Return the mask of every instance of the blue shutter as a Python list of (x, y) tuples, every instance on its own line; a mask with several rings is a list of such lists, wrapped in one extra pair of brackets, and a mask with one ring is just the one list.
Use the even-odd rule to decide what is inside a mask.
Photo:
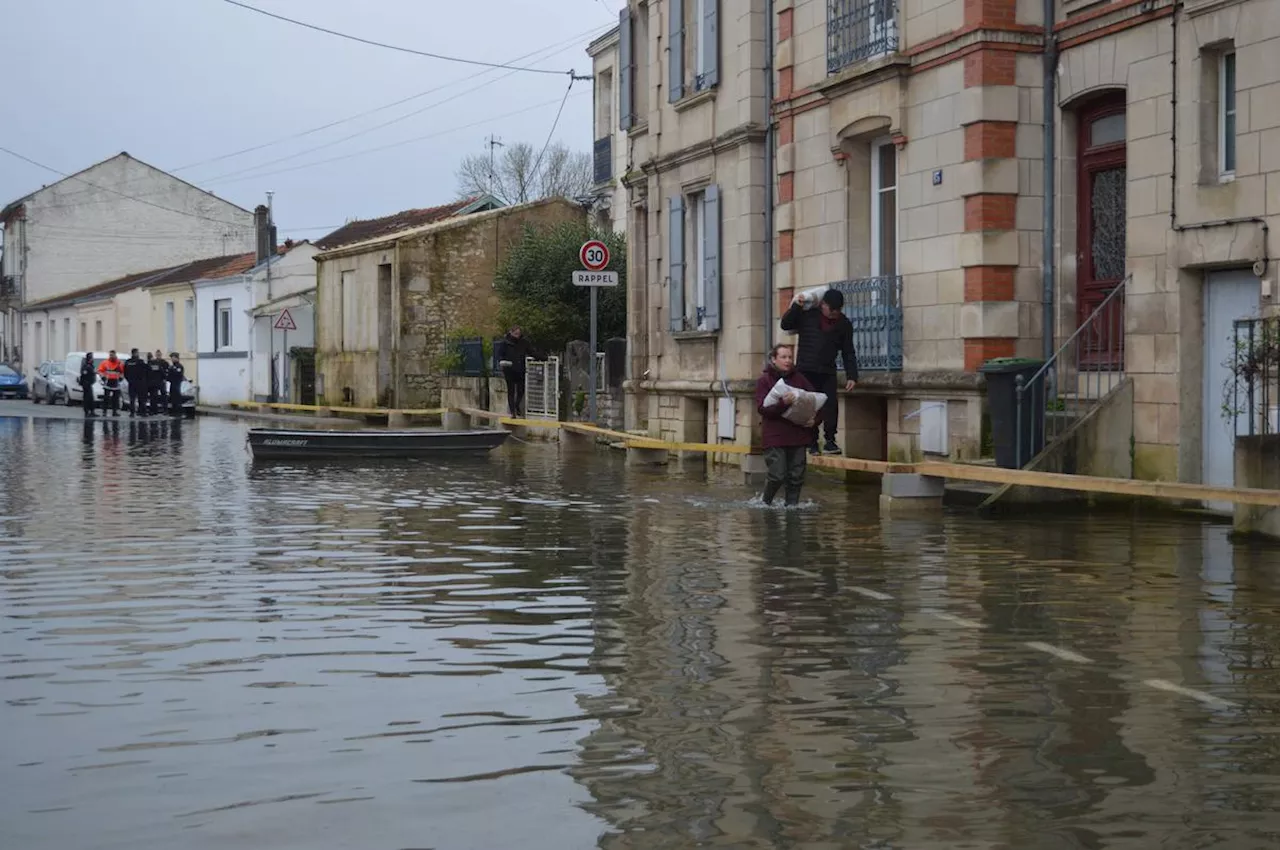
[(668, 198), (669, 246), (669, 327), (672, 332), (684, 331), (684, 201), (680, 194)]
[(707, 187), (704, 194), (704, 214), (705, 224), (702, 235), (704, 259), (702, 273), (705, 311), (704, 316), (705, 326), (708, 331), (720, 330), (721, 324), (721, 225), (720, 202), (718, 186), (713, 184)]
[(669, 101), (674, 103), (683, 97), (684, 57), (683, 0), (670, 0), (668, 10), (669, 36), (668, 40), (669, 78), (668, 83)]
[(703, 65), (699, 70), (698, 89), (703, 90), (716, 86), (718, 82), (718, 52), (719, 48), (718, 27), (718, 0), (704, 0), (704, 18), (702, 24), (701, 34)]
[(633, 77), (632, 44), (632, 30), (629, 9), (624, 8), (619, 15), (619, 105), (620, 129), (629, 130), (634, 124), (635, 118), (634, 114), (632, 85)]

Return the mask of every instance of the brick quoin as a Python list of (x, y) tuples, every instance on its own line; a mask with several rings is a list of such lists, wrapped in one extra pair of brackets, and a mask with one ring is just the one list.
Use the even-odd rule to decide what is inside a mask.
[(964, 0), (964, 25), (976, 27), (1010, 25), (1016, 24), (1016, 0)]
[(792, 144), (794, 140), (794, 117), (790, 116), (779, 118), (778, 125), (778, 138), (777, 143), (780, 145)]
[(794, 70), (792, 66), (779, 69), (778, 98), (785, 100), (790, 98), (794, 92)]
[(794, 231), (783, 231), (778, 234), (778, 261), (783, 261), (792, 259), (794, 255)]
[(966, 232), (1011, 230), (1015, 229), (1016, 209), (1016, 195), (1000, 194), (980, 194), (964, 197), (964, 222)]
[(964, 156), (966, 161), (994, 158), (1014, 158), (1016, 154), (1016, 122), (981, 121), (964, 126)]
[(1015, 340), (1011, 338), (972, 338), (964, 340), (964, 369), (968, 372), (976, 372), (981, 365), (988, 360), (1003, 357), (1012, 357), (1015, 353)]
[(964, 298), (966, 302), (1010, 301), (1015, 299), (1015, 268), (1007, 266), (978, 266), (964, 268)]
[(778, 202), (782, 204), (791, 202), (794, 198), (794, 173), (789, 172), (779, 176), (778, 183)]
[(778, 21), (777, 38), (778, 42), (786, 41), (791, 38), (793, 31), (793, 18), (794, 10), (789, 8), (778, 13)]
[(967, 89), (972, 87), (1014, 85), (1016, 81), (1016, 53), (1008, 50), (981, 49), (964, 57), (964, 85)]
[(775, 315), (780, 319), (786, 312), (794, 295), (794, 288), (784, 288), (777, 291), (777, 310)]

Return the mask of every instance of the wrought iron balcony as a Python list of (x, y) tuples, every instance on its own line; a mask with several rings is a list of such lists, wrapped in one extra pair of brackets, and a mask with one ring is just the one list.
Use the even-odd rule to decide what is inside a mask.
[(827, 21), (827, 57), (828, 73), (834, 73), (858, 62), (898, 51), (899, 43), (896, 15), (896, 0), (828, 0)]
[(594, 141), (594, 183), (599, 184), (607, 182), (612, 178), (612, 138), (608, 136)]
[(853, 338), (860, 371), (901, 371), (903, 367), (903, 334), (902, 279), (898, 276), (880, 276), (831, 283), (830, 288), (838, 290), (845, 296), (844, 313), (853, 325)]

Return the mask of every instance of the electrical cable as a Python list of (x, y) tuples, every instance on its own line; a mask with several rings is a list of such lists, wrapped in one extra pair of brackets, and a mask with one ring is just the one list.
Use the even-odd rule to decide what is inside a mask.
[(557, 101), (551, 100), (501, 115), (491, 117), (467, 124), (371, 148), (367, 148), (330, 158), (266, 172), (233, 178), (223, 181), (229, 183), (255, 179), (313, 167), (385, 150), (479, 126), (498, 120), (525, 113), (548, 106)]
[(543, 148), (536, 159), (530, 173), (530, 182), (536, 179), (540, 164), (549, 147), (569, 96), (574, 80), (571, 78), (568, 86), (562, 99), (546, 141)]
[(348, 40), (395, 51), (436, 59), (484, 67), (553, 75), (573, 75), (573, 69), (564, 71), (536, 68), (505, 63), (496, 63), (450, 56), (398, 46), (363, 38), (294, 19), (271, 12), (234, 0), (224, 0), (226, 3), (282, 21)]

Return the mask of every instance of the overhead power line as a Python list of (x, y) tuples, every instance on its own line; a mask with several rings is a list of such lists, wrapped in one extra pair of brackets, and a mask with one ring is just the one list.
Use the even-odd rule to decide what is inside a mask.
[(574, 76), (573, 69), (562, 71), (536, 68), (505, 63), (496, 63), (451, 56), (399, 46), (367, 39), (319, 26), (264, 10), (235, 0), (223, 0), (230, 4), (269, 17), (337, 37), (369, 45), (400, 52), (436, 59), (483, 67), (514, 70), (531, 73)]
[[(363, 149), (325, 159), (251, 175), (235, 177), (220, 182), (230, 183), (256, 179), (327, 164), (382, 151), (472, 128), (549, 106), (558, 102), (554, 99), (500, 115), (493, 116), (473, 122), (375, 147)], [(561, 103), (563, 109), (563, 99)]]
[(13, 157), (67, 179), (72, 179), (98, 190), (117, 195), (123, 198), (168, 212), (193, 218), (243, 229), (248, 229), (248, 224), (213, 218), (198, 214), (163, 206), (113, 189), (95, 184), (78, 176), (63, 172), (39, 162), (7, 148), (0, 146), (0, 151)]
[[(310, 135), (393, 108), (466, 82), (471, 78), (464, 77), (358, 113), (266, 142), (171, 169), (175, 173), (253, 152)], [(581, 39), (607, 29), (608, 24), (590, 28), (571, 37), (513, 58), (510, 62), (516, 62), (546, 53), (548, 58), (567, 49)], [(478, 73), (480, 77), (492, 73), (499, 68), (492, 68)], [(509, 74), (488, 81), (485, 85), (498, 82)]]
[(549, 147), (573, 85), (574, 80), (571, 78), (561, 101), (550, 131), (542, 149), (536, 159), (530, 172), (530, 180), (533, 180), (536, 176), (541, 162)]

